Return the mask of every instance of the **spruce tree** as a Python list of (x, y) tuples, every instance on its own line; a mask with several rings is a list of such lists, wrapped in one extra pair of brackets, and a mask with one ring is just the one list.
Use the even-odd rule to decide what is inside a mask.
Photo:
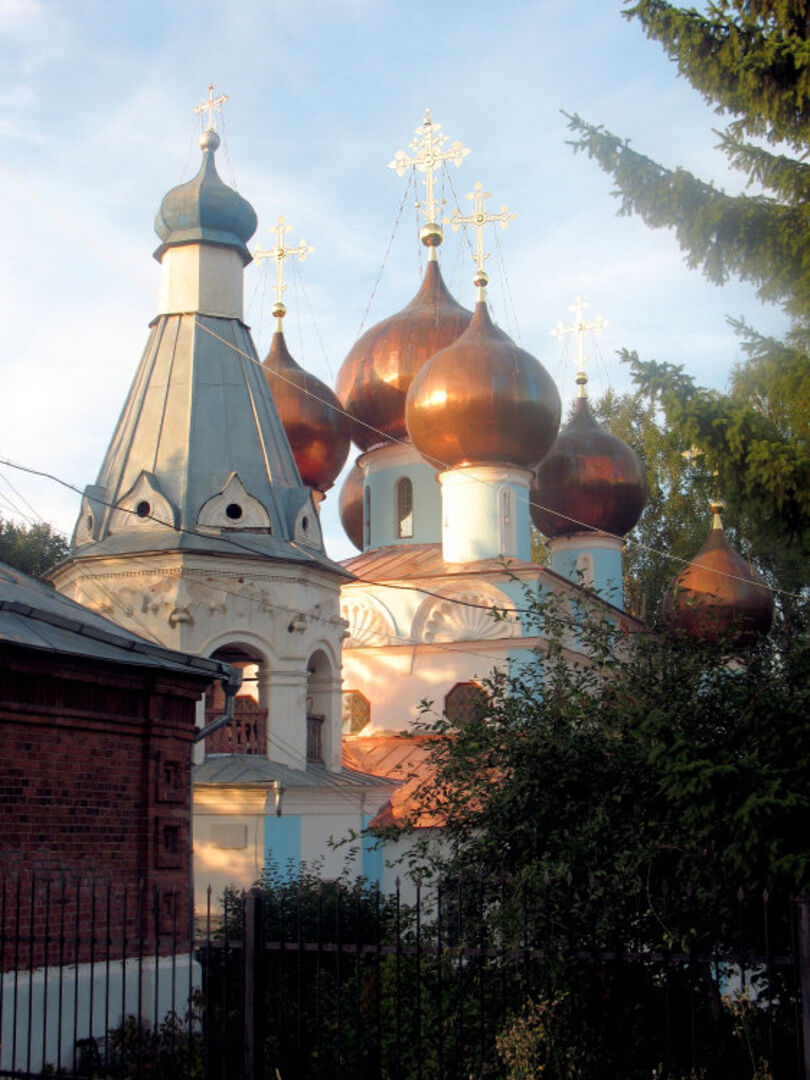
[(727, 394), (701, 387), (678, 366), (627, 356), (636, 384), (665, 411), (667, 422), (687, 446), (704, 450), (734, 519), (753, 543), (754, 553), (775, 582), (791, 590), (808, 584), (807, 557), (810, 552), (810, 165), (805, 160), (810, 150), (810, 4), (805, 0), (716, 0), (701, 12), (658, 0), (638, 0), (623, 15), (640, 23), (649, 38), (659, 42), (684, 76), (730, 123), (719, 135), (719, 145), (732, 167), (746, 174), (752, 193), (733, 196), (682, 168), (659, 163), (632, 148), (626, 140), (574, 114), (567, 119), (576, 136), (573, 146), (595, 160), (615, 181), (621, 214), (638, 214), (650, 227), (672, 227), (691, 267), (699, 268), (718, 285), (733, 275), (754, 284), (761, 299), (779, 303), (792, 318), (792, 327), (784, 342), (762, 336), (744, 322), (736, 323), (747, 359), (735, 368)]

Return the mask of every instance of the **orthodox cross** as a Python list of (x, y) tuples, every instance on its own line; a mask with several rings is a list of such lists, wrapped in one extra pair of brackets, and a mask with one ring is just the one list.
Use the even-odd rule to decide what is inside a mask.
[(576, 381), (579, 387), (579, 397), (585, 397), (585, 389), (588, 379), (585, 369), (586, 358), (585, 353), (585, 334), (589, 331), (596, 333), (600, 333), (610, 324), (599, 315), (590, 323), (586, 322), (585, 311), (591, 305), (583, 301), (582, 296), (577, 296), (569, 309), (574, 313), (574, 322), (567, 327), (559, 320), (556, 326), (550, 333), (560, 341), (567, 335), (576, 335), (576, 358), (577, 370)]
[(283, 264), (285, 259), (290, 256), (297, 256), (302, 263), (315, 249), (307, 244), (303, 237), (296, 247), (286, 246), (285, 241), (285, 234), (292, 227), (285, 222), (284, 215), (280, 215), (275, 229), (268, 230), (276, 233), (276, 246), (266, 250), (258, 246), (253, 253), (253, 257), (258, 260), (265, 259), (273, 259), (276, 264), (276, 280), (275, 289), (276, 299), (272, 314), (280, 320), (286, 313), (286, 309), (283, 303), (283, 294), (286, 289), (283, 279)]
[(458, 139), (446, 147), (447, 136), (442, 133), (442, 125), (432, 121), (429, 109), (426, 108), (422, 125), (415, 129), (416, 138), (411, 141), (409, 148), (413, 154), (410, 158), (405, 151), (398, 150), (388, 167), (394, 169), (400, 177), (411, 167), (425, 173), (426, 197), (423, 207), (428, 225), (437, 225), (437, 208), (434, 190), (434, 172), (447, 160), (459, 166), (469, 151)]
[(200, 115), (206, 111), (208, 112), (208, 118), (204, 130), (215, 130), (216, 125), (215, 116), (216, 110), (221, 113), (223, 104), (229, 99), (228, 95), (222, 94), (216, 98), (214, 96), (214, 84), (210, 83), (208, 89), (208, 96), (207, 100), (195, 106), (194, 111), (196, 115)]
[(476, 251), (473, 257), (476, 263), (476, 274), (474, 282), (481, 290), (489, 281), (484, 269), (484, 262), (490, 255), (484, 251), (483, 235), (486, 224), (490, 222), (500, 223), (502, 228), (506, 229), (510, 221), (516, 220), (517, 215), (508, 211), (506, 204), (502, 205), (500, 212), (489, 214), (484, 210), (484, 200), (492, 197), (492, 193), (484, 191), (482, 183), (478, 180), (474, 187), (474, 191), (467, 194), (466, 198), (474, 202), (474, 212), (466, 216), (462, 215), (460, 209), (456, 208), (451, 218), (445, 220), (451, 223), (454, 232), (458, 232), (461, 224), (470, 224), (476, 229)]

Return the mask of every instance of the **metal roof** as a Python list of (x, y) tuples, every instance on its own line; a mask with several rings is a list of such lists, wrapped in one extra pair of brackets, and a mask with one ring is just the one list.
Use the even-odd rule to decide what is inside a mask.
[[(317, 566), (345, 577), (345, 573), (325, 555), (318, 517), (313, 507), (309, 488), (302, 482), (248, 328), (238, 319), (192, 313), (159, 315), (153, 322), (149, 339), (95, 484), (86, 489), (84, 504), (71, 552), (73, 558), (175, 550), (264, 557)], [(225, 490), (236, 475), (248, 501), (261, 507), (267, 524), (204, 528), (199, 523), (201, 509)], [(145, 483), (147, 515), (141, 517), (126, 502)], [(300, 524), (305, 518), (306, 538), (302, 538)], [(122, 504), (129, 513), (115, 509)]]
[(62, 655), (78, 656), (102, 661), (183, 673), (209, 681), (230, 678), (231, 667), (223, 662), (192, 655), (165, 648), (128, 631), (56, 592), (51, 585), (34, 579), (4, 563), (0, 563), (0, 643)]
[(355, 790), (359, 788), (390, 787), (393, 780), (367, 774), (345, 767), (338, 773), (330, 772), (321, 764), (308, 764), (306, 769), (297, 769), (269, 760), (262, 755), (231, 754), (227, 755), (209, 755), (204, 762), (193, 767), (192, 778), (195, 785), (207, 784), (228, 785), (270, 785), (278, 779), (288, 788), (334, 788), (344, 791)]
[(641, 629), (645, 628), (643, 622), (593, 592), (545, 566), (513, 557), (491, 558), (462, 563), (448, 562), (442, 557), (442, 543), (389, 545), (362, 553), (342, 561), (339, 565), (356, 578), (359, 585), (387, 582), (417, 583), (430, 579), (460, 579), (465, 577), (507, 581), (511, 575), (523, 580), (531, 578), (556, 591), (563, 589), (578, 593), (589, 601), (614, 610), (628, 625)]

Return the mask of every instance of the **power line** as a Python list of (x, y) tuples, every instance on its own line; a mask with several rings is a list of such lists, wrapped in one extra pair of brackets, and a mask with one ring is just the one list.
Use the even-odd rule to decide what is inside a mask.
[[(49, 212), (78, 235), (81, 240), (143, 287), (152, 291), (152, 287), (132, 273), (128, 268), (42, 197), (6, 165), (0, 161), (0, 167)], [(516, 493), (516, 501), (553, 513), (583, 531), (598, 533), (634, 546), (655, 556), (685, 566), (694, 565), (694, 560), (686, 559), (658, 549), (633, 538), (595, 529), (587, 523), (544, 505), (535, 499)], [(378, 435), (381, 441), (408, 447), (413, 446), (409, 441), (396, 438), (353, 416), (345, 410), (322, 398), (277, 371), (276, 376), (293, 387), (299, 392), (311, 397), (327, 408), (338, 411), (352, 422)], [(411, 184), (415, 182), (415, 171), (411, 170), (412, 174), (406, 186), (393, 231), (384, 255), (381, 267), (357, 335), (359, 339), (387, 260)], [(261, 367), (261, 361), (240, 349), (203, 324), (195, 312), (194, 317), (196, 325), (235, 353)], [(778, 594), (799, 599), (800, 594), (754, 582), (749, 582)], [(65, 485), (81, 495), (81, 490), (48, 473), (38, 473)], [(720, 570), (705, 568), (718, 575), (733, 580), (747, 580)], [(428, 463), (446, 471), (450, 465), (432, 457)], [(490, 487), (492, 483), (475, 477), (475, 481)], [(383, 582), (366, 582), (387, 587), (395, 587)], [(20, 468), (9, 462), (5, 462), (11, 467)], [(452, 188), (457, 201), (457, 192)]]

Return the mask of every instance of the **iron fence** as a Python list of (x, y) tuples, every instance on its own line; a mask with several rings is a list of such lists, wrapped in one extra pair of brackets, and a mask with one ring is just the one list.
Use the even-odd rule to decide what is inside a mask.
[(210, 897), (204, 911), (180, 910), (177, 895), (84, 880), (19, 878), (0, 883), (0, 1076), (217, 1078), (443, 1080), (504, 1076), (522, 1060), (544, 1065), (544, 1076), (642, 1077), (805, 1078), (800, 977), (807, 958), (795, 901), (761, 892), (641, 885), (634, 890), (565, 873), (554, 880), (514, 881), (502, 874), (407, 884), (389, 896), (365, 882), (270, 880), (246, 894), (228, 892), (220, 905)]

